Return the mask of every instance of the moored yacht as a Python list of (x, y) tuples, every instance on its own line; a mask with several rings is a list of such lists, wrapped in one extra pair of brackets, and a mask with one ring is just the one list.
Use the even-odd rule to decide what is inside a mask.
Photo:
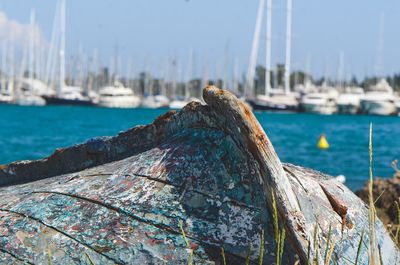
[(14, 84), (14, 80), (12, 76), (7, 77), (8, 81), (3, 73), (1, 76), (0, 89), (0, 104), (11, 104), (15, 103), (15, 97)]
[(200, 100), (194, 97), (186, 98), (176, 97), (175, 99), (170, 102), (169, 107), (171, 109), (181, 109), (189, 103), (193, 101), (202, 103), (201, 102)]
[(295, 93), (291, 93), (287, 94), (281, 92), (275, 93), (274, 92), (275, 89), (272, 89), (270, 95), (257, 95), (255, 99), (250, 101), (251, 106), (255, 111), (259, 110), (260, 111), (277, 111), (290, 112), (294, 112), (298, 111), (299, 107), (298, 97)]
[(13, 95), (9, 94), (10, 93), (5, 93), (1, 92), (0, 95), (0, 104), (12, 104), (14, 102), (14, 98)]
[(316, 92), (305, 94), (300, 100), (300, 107), (302, 111), (310, 113), (325, 114), (334, 114), (337, 110), (336, 99), (337, 101), (338, 94), (336, 90), (331, 90), (326, 92)]
[(16, 99), (16, 103), (21, 106), (42, 106), (46, 105), (46, 103), (45, 99), (39, 96), (35, 95), (26, 95), (22, 97)]
[(342, 114), (356, 114), (360, 112), (360, 101), (362, 97), (364, 94), (364, 90), (360, 87), (349, 87), (345, 89), (346, 92), (340, 94), (337, 100), (337, 104), (338, 112)]
[(95, 104), (92, 101), (88, 96), (84, 95), (83, 90), (81, 87), (64, 85), (61, 89), (61, 91), (55, 96), (43, 96), (43, 97), (48, 105), (70, 105), (91, 106)]
[(169, 100), (166, 96), (160, 95), (156, 95), (152, 96), (147, 96), (143, 98), (141, 103), (141, 107), (145, 108), (149, 108), (153, 109), (158, 108), (167, 108), (169, 105)]
[(400, 116), (400, 98), (399, 96), (395, 102), (396, 110), (398, 115)]
[(54, 90), (49, 88), (45, 83), (35, 78), (23, 78), (18, 80), (17, 87), (18, 93), (16, 97), (16, 104), (24, 106), (42, 106), (46, 104), (46, 102), (43, 96), (47, 96), (50, 97), (55, 96)]
[(59, 83), (57, 89), (56, 95), (47, 95), (43, 96), (47, 104), (52, 105), (76, 105), (89, 106), (94, 105), (93, 101), (84, 93), (82, 88), (78, 86), (67, 85), (65, 81), (65, 61), (66, 41), (65, 37), (66, 25), (66, 6), (65, 0), (60, 0), (60, 9), (59, 24), (58, 22), (60, 32), (57, 36), (59, 39), (59, 70), (59, 77), (58, 79)]
[(180, 97), (176, 97), (175, 99), (171, 100), (171, 102), (169, 104), (169, 108), (174, 109), (180, 109), (184, 107), (185, 105), (189, 103), (189, 100), (184, 99), (186, 98)]
[(119, 82), (115, 82), (113, 86), (108, 86), (104, 87), (99, 90), (99, 94), (98, 105), (103, 107), (114, 108), (137, 108), (140, 104), (140, 98), (133, 93), (132, 89), (125, 87)]
[(385, 79), (381, 79), (376, 85), (371, 87), (361, 99), (361, 107), (362, 113), (366, 114), (379, 115), (392, 115), (397, 113), (396, 103), (396, 98), (394, 94), (392, 88)]
[[(250, 100), (250, 104), (255, 111), (259, 110), (262, 111), (273, 111), (296, 112), (299, 110), (298, 94), (291, 92), (290, 83), (291, 53), (291, 26), (292, 14), (291, 1), (288, 1), (287, 16), (286, 40), (285, 59), (284, 88), (272, 88), (271, 75), (271, 66), (272, 30), (272, 1), (267, 1), (267, 13), (266, 20), (267, 18), (266, 45), (266, 57), (265, 80), (265, 93), (261, 95), (257, 95), (254, 100)], [(259, 34), (259, 29), (257, 29), (257, 38), (253, 41), (258, 42)], [(259, 6), (262, 13), (263, 6)]]

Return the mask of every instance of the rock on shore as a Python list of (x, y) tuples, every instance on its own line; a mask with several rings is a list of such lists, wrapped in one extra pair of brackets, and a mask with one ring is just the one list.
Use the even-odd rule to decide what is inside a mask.
[[(376, 207), (378, 216), (386, 225), (399, 224), (399, 220), (397, 220), (398, 211), (397, 210), (396, 202), (400, 203), (400, 176), (397, 175), (392, 178), (378, 178), (374, 179), (373, 186), (373, 196), (376, 201)], [(361, 190), (356, 191), (356, 195), (360, 197), (364, 202), (368, 203), (368, 181)]]

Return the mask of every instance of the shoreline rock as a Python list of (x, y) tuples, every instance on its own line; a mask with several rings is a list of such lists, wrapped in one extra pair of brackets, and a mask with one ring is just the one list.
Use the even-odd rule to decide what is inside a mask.
[[(376, 201), (375, 205), (377, 210), (378, 217), (382, 220), (385, 225), (390, 226), (394, 224), (399, 224), (399, 221), (397, 217), (398, 213), (397, 209), (396, 202), (400, 203), (400, 177), (395, 176), (391, 178), (375, 178), (373, 181), (373, 196), (375, 201)], [(368, 188), (369, 182), (366, 182), (363, 188), (355, 192), (355, 194), (368, 204)]]

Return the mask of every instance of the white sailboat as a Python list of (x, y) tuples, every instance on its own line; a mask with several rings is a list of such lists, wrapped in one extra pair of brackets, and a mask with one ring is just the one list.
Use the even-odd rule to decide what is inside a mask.
[(16, 98), (16, 104), (24, 106), (44, 106), (47, 102), (40, 95), (46, 95), (49, 91), (48, 87), (42, 82), (34, 77), (35, 71), (35, 41), (36, 37), (35, 30), (35, 10), (33, 9), (31, 10), (30, 21), (29, 48), (29, 55), (28, 53), (29, 61), (29, 78), (23, 78), (19, 80), (19, 92)]
[[(390, 86), (385, 78), (381, 78), (376, 85), (366, 88), (366, 92), (361, 101), (361, 105), (362, 113), (366, 114), (379, 115), (392, 115), (397, 113), (397, 109), (396, 104), (397, 99), (393, 92), (393, 88)], [(377, 51), (376, 74), (378, 76), (383, 76), (383, 70), (384, 66), (383, 64), (384, 36), (385, 18), (383, 13), (380, 18), (380, 27), (379, 34)]]
[[(180, 69), (177, 68), (177, 64), (176, 60), (174, 60), (172, 66), (173, 64), (172, 85), (173, 97), (169, 104), (169, 108), (174, 109), (181, 109), (189, 103), (190, 101), (186, 83), (184, 86), (184, 95), (178, 95), (177, 92), (178, 84), (176, 80), (176, 79), (180, 80)], [(175, 77), (179, 76), (178, 77), (178, 78)]]
[(6, 71), (7, 65), (9, 62), (7, 60), (8, 56), (8, 52), (7, 50), (8, 46), (7, 44), (7, 40), (4, 40), (2, 50), (2, 61), (1, 74), (0, 95), (0, 104), (12, 104), (14, 101), (13, 80), (13, 78), (12, 73), (7, 75)]
[(292, 0), (288, 0), (287, 5), (286, 37), (285, 71), (284, 78), (285, 76), (284, 89), (272, 89), (270, 77), (271, 75), (271, 57), (272, 35), (272, 0), (267, 0), (267, 17), (266, 29), (267, 27), (266, 36), (266, 59), (265, 82), (265, 93), (257, 96), (251, 103), (254, 110), (271, 111), (297, 111), (299, 104), (297, 99), (298, 95), (290, 91), (290, 76), (291, 54), (291, 41), (292, 7)]
[(94, 105), (93, 101), (89, 97), (84, 95), (82, 87), (76, 86), (70, 86), (65, 83), (65, 50), (66, 42), (65, 38), (66, 22), (66, 11), (65, 0), (60, 0), (60, 34), (59, 65), (59, 82), (55, 96), (43, 96), (47, 104), (56, 105), (74, 105), (89, 106)]
[[(146, 108), (152, 109), (161, 108), (168, 108), (169, 104), (169, 100), (165, 95), (165, 93), (161, 94), (155, 94), (154, 91), (154, 83), (152, 79), (149, 75), (150, 74), (146, 74), (145, 79), (144, 86), (145, 84), (144, 92), (145, 90), (145, 95), (142, 99), (141, 103), (141, 107)], [(164, 87), (164, 83), (160, 79), (159, 83), (161, 90), (165, 90)]]

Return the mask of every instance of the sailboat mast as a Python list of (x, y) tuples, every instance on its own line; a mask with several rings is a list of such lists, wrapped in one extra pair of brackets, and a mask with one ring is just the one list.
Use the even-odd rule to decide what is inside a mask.
[(65, 85), (65, 50), (66, 42), (65, 38), (66, 20), (65, 10), (66, 12), (65, 0), (59, 0), (61, 1), (60, 8), (60, 35), (61, 33), (60, 40), (60, 48), (59, 52), (60, 60), (60, 75), (59, 86), (57, 92), (58, 96), (60, 96), (63, 88)]
[(292, 0), (287, 0), (287, 11), (286, 32), (286, 44), (285, 65), (284, 80), (285, 90), (285, 94), (288, 94), (290, 91), (290, 80), (291, 60), (291, 41), (292, 21)]
[(344, 52), (342, 51), (340, 51), (339, 56), (338, 70), (337, 79), (337, 86), (341, 89), (343, 89), (344, 83), (344, 79), (343, 81), (344, 75)]
[(236, 94), (238, 94), (239, 90), (239, 80), (238, 82), (239, 76), (239, 60), (236, 56), (234, 60), (233, 78), (233, 84), (232, 91)]
[(7, 90), (10, 95), (15, 96), (14, 91), (14, 87), (15, 67), (15, 46), (14, 48), (15, 43), (14, 38), (14, 33), (12, 30), (10, 33), (10, 40), (11, 44), (9, 48), (9, 63), (8, 61), (9, 67), (9, 78), (8, 83)]
[(188, 62), (187, 73), (187, 78), (185, 88), (185, 99), (191, 98), (190, 97), (191, 85), (191, 81), (193, 77), (193, 70), (194, 54), (194, 50), (192, 49), (190, 49)]
[(375, 69), (377, 77), (382, 78), (384, 74), (384, 36), (385, 20), (385, 16), (383, 12), (380, 17), (379, 34), (378, 44), (377, 49), (377, 56)]
[(267, 4), (266, 29), (266, 59), (265, 80), (265, 95), (269, 95), (270, 94), (271, 86), (271, 56), (272, 36), (272, 0), (267, 0)]
[(2, 59), (1, 76), (1, 92), (4, 93), (6, 92), (6, 74), (7, 56), (7, 39), (5, 39), (3, 40), (2, 55)]
[(35, 13), (35, 9), (31, 9), (30, 18), (30, 27), (29, 46), (29, 79), (32, 85), (32, 81), (34, 77), (34, 65), (35, 61), (34, 56), (35, 49), (34, 45), (35, 37)]
[(260, 36), (261, 26), (265, 4), (265, 0), (260, 0), (258, 10), (255, 28), (252, 45), (252, 48), (249, 63), (248, 69), (246, 77), (246, 83), (245, 87), (244, 96), (248, 96), (253, 94), (253, 88), (255, 72), (255, 69), (257, 61), (258, 49)]
[(229, 41), (227, 41), (226, 44), (225, 48), (224, 61), (223, 84), (223, 89), (228, 89), (228, 76), (229, 58)]

